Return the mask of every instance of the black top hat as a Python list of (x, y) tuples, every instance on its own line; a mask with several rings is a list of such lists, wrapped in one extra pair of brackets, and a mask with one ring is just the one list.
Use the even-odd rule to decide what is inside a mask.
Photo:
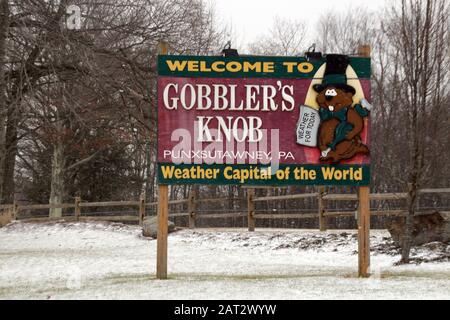
[(317, 92), (321, 92), (326, 88), (331, 86), (345, 91), (350, 92), (354, 95), (356, 92), (355, 88), (347, 84), (347, 80), (346, 71), (350, 63), (349, 57), (345, 55), (330, 54), (326, 56), (326, 68), (322, 84), (317, 84), (312, 87)]

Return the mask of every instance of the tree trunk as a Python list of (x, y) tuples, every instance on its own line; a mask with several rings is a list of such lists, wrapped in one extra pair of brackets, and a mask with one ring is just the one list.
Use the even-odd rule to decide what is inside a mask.
[(6, 47), (6, 43), (10, 21), (9, 5), (8, 0), (0, 0), (0, 75), (0, 204), (6, 203), (4, 191), (5, 174), (6, 152), (6, 132), (7, 110), (8, 105), (7, 102), (7, 93), (5, 77), (5, 71)]
[[(50, 197), (49, 203), (52, 205), (57, 204), (62, 204), (64, 199), (65, 190), (64, 185), (65, 158), (64, 151), (64, 145), (62, 141), (58, 139), (54, 146), (52, 162), (51, 192)], [(49, 218), (58, 218), (62, 217), (62, 208), (53, 208), (49, 210)]]
[(410, 253), (412, 245), (413, 239), (414, 219), (416, 211), (417, 195), (417, 183), (408, 184), (408, 214), (405, 219), (405, 224), (404, 233), (402, 239), (402, 246), (401, 244), (402, 249), (401, 254), (402, 254), (400, 262), (402, 264), (408, 264), (410, 261)]
[(5, 138), (5, 154), (3, 166), (3, 185), (2, 183), (3, 198), (4, 202), (11, 205), (14, 201), (15, 187), (14, 177), (18, 144), (18, 131), (19, 117), (17, 109), (15, 106), (10, 106), (10, 111), (7, 116)]

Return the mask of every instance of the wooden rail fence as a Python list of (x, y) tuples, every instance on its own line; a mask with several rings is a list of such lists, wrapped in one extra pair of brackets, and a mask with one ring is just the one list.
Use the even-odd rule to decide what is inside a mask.
[[(261, 219), (319, 219), (320, 231), (327, 231), (327, 218), (348, 217), (356, 216), (356, 211), (346, 211), (332, 212), (326, 209), (329, 201), (358, 201), (357, 195), (351, 194), (327, 194), (322, 186), (317, 191), (312, 193), (259, 197), (255, 196), (255, 188), (246, 188), (247, 198), (247, 208), (241, 212), (198, 214), (197, 208), (200, 203), (217, 203), (230, 201), (230, 198), (199, 198), (195, 192), (191, 191), (187, 199), (173, 200), (169, 201), (169, 206), (182, 205), (187, 205), (187, 212), (169, 213), (169, 217), (188, 217), (189, 228), (195, 228), (198, 220), (203, 219), (215, 219), (247, 217), (249, 231), (254, 231), (256, 227), (256, 220)], [(18, 220), (29, 222), (36, 222), (58, 220), (63, 219), (69, 221), (106, 221), (142, 223), (146, 215), (146, 208), (155, 208), (151, 210), (156, 214), (158, 202), (147, 202), (144, 195), (137, 201), (90, 202), (83, 202), (78, 196), (73, 203), (24, 205), (13, 204), (9, 205), (0, 205), (0, 226), (5, 225), (5, 221)], [(255, 208), (256, 203), (282, 201), (317, 198), (318, 208), (316, 212), (294, 213), (256, 213)], [(101, 207), (109, 208), (118, 207), (130, 207), (136, 209), (136, 214), (116, 216), (110, 215), (89, 215), (83, 214), (83, 209)], [(38, 217), (28, 217), (23, 212), (31, 210), (48, 210), (54, 208), (73, 209), (74, 214), (60, 218)], [(379, 193), (370, 195), (370, 201), (408, 200), (408, 193)], [(407, 210), (372, 210), (371, 216), (403, 216), (407, 214)], [(450, 188), (443, 188), (439, 189), (423, 189), (418, 192), (421, 194), (450, 194)], [(436, 212), (436, 210), (426, 210), (419, 214), (427, 214)], [(236, 201), (245, 199), (233, 199)]]

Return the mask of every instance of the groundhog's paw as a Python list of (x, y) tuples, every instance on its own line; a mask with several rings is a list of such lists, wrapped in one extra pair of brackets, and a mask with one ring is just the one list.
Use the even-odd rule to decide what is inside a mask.
[(358, 150), (358, 153), (369, 155), (370, 153), (370, 152), (369, 148), (365, 145), (361, 145)]
[(349, 132), (346, 136), (346, 140), (351, 141), (356, 137), (356, 134), (350, 133)]

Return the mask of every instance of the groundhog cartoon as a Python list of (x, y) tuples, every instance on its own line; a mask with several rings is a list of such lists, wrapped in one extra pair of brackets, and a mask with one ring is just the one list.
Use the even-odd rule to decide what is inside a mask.
[(369, 154), (369, 148), (363, 144), (360, 135), (364, 128), (364, 117), (368, 117), (371, 106), (364, 98), (361, 103), (354, 106), (353, 98), (356, 92), (354, 88), (347, 84), (346, 70), (349, 64), (349, 57), (341, 55), (328, 55), (326, 69), (322, 84), (318, 84), (313, 87), (318, 94), (316, 100), (320, 107), (319, 111), (321, 122), (319, 129), (318, 146), (321, 152), (321, 156), (320, 160), (326, 162), (331, 162), (336, 164), (343, 160), (351, 159), (358, 154)]

